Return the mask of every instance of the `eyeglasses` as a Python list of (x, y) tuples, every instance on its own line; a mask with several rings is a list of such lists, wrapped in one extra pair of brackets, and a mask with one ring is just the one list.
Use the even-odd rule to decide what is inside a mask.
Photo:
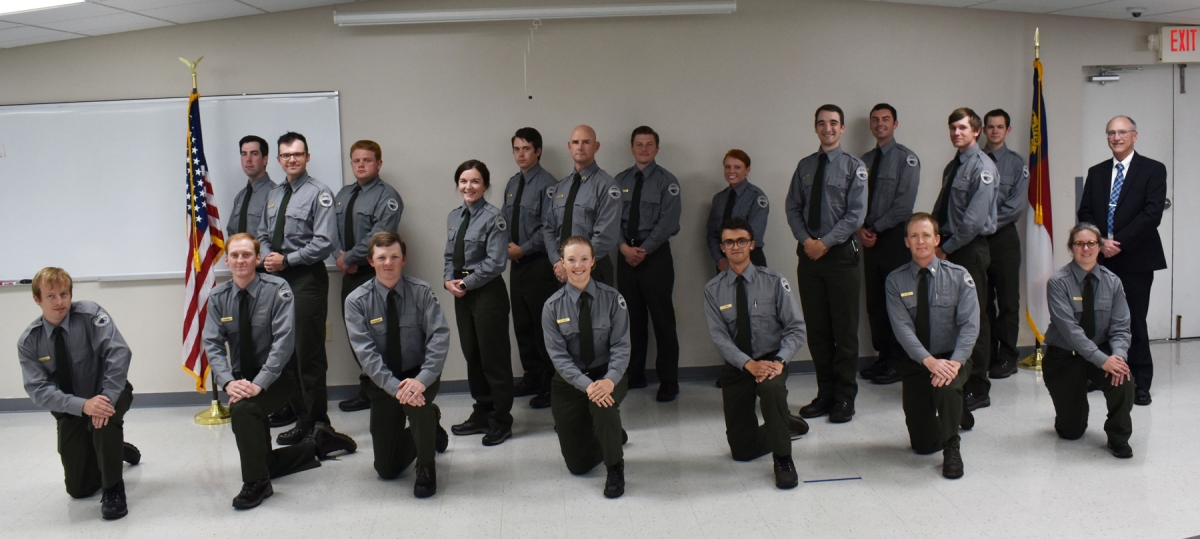
[(298, 160), (301, 159), (307, 155), (307, 152), (299, 152), (297, 153), (287, 153), (279, 154), (279, 158), (285, 161), (293, 159), (293, 158)]
[(1106, 134), (1108, 138), (1124, 138), (1131, 133), (1135, 133), (1135, 130), (1107, 130)]
[(1096, 241), (1076, 241), (1072, 243), (1074, 247), (1080, 249), (1088, 249), (1097, 248), (1100, 242)]
[(747, 247), (752, 240), (747, 238), (741, 238), (734, 240), (733, 239), (727, 240), (723, 240), (721, 243), (722, 246), (727, 249), (732, 248), (735, 246), (739, 248), (743, 248)]

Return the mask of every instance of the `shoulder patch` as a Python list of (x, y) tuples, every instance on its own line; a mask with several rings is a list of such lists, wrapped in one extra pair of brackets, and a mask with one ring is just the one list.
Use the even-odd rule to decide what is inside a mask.
[(318, 200), (319, 204), (323, 207), (330, 208), (333, 204), (333, 198), (328, 192), (323, 192), (319, 195)]
[(546, 192), (546, 196), (549, 198), (553, 198), (554, 196), (555, 186), (551, 186), (547, 188)]
[(762, 208), (767, 208), (768, 206), (768, 201), (766, 195), (762, 195), (758, 197), (757, 202), (758, 206)]
[(103, 311), (99, 311), (96, 315), (93, 320), (94, 325), (101, 328), (106, 327), (111, 324), (111, 319), (107, 313)]
[(393, 211), (397, 211), (399, 207), (399, 202), (395, 199), (388, 199), (386, 203), (388, 210)]
[(994, 180), (994, 175), (990, 171), (982, 171), (980, 176), (983, 184), (988, 185), (992, 184)]
[(627, 310), (627, 305), (626, 301), (621, 294), (618, 294), (617, 302), (619, 306), (622, 310)]
[(782, 288), (786, 291), (790, 293), (791, 292), (791, 288), (789, 283), (786, 278), (785, 278), (781, 276), (780, 281)]
[(496, 228), (501, 231), (505, 231), (507, 228), (507, 224), (505, 220), (502, 216), (498, 216), (496, 220)]
[(1030, 175), (1029, 167), (1027, 166), (1023, 166), (1023, 177), (1027, 179)]
[(855, 174), (859, 181), (864, 182), (870, 177), (865, 166), (860, 166), (856, 170)]
[(680, 193), (680, 186), (676, 183), (671, 183), (667, 188), (668, 193), (673, 196), (678, 196)]
[(610, 197), (614, 200), (619, 200), (621, 196), (620, 188), (614, 185), (607, 192)]
[(279, 289), (277, 293), (280, 299), (286, 302), (291, 302), (294, 296), (292, 292), (289, 287), (284, 286)]
[(906, 159), (907, 165), (911, 167), (916, 167), (919, 163), (917, 156), (910, 154)]
[(436, 294), (431, 290), (430, 293), (432, 299), (435, 304), (440, 306), (440, 302)]
[(964, 273), (964, 281), (969, 287), (973, 289), (976, 287), (975, 283), (973, 279), (969, 273)]

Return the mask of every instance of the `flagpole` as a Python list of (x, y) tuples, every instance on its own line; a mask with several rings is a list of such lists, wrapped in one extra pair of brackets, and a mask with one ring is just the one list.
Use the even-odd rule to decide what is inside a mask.
[[(1041, 340), (1035, 336), (1035, 343), (1034, 352), (1017, 363), (1019, 368), (1036, 371), (1041, 371), (1044, 357), (1044, 351)], [(1041, 85), (1041, 75), (1039, 66), (1040, 62), (1040, 28), (1035, 28), (1035, 77), (1037, 77), (1038, 90), (1040, 93)], [(1040, 182), (1039, 180), (1038, 206), (1034, 209), (1037, 214), (1035, 217), (1035, 223), (1042, 224), (1042, 194), (1040, 190)], [(1026, 243), (1030, 241), (1030, 234), (1031, 230), (1027, 230), (1027, 234)], [(1035, 114), (1040, 112), (1035, 108)], [(1039, 122), (1044, 120), (1039, 117)], [(1044, 159), (1044, 155), (1039, 156)], [(1038, 333), (1036, 329), (1034, 333)]]

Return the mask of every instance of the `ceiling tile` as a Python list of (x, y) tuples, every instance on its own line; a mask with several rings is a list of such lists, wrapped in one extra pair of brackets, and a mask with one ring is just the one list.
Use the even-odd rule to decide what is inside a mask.
[(1096, 4), (1096, 0), (992, 0), (978, 3), (970, 7), (992, 10), (1037, 13), (1049, 13), (1065, 9), (1078, 8)]
[(1150, 16), (1145, 16), (1141, 19), (1147, 22), (1151, 22), (1171, 24), (1185, 24), (1200, 25), (1200, 9), (1195, 9), (1177, 12), (1168, 15)]
[(64, 32), (26, 26), (20, 26), (11, 28), (0, 30), (0, 43), (11, 41), (23, 40), (64, 35)]
[(141, 10), (139, 13), (152, 17), (182, 24), (235, 17), (261, 14), (263, 11), (234, 0), (213, 0), (207, 2), (159, 8)]
[(322, 6), (327, 6), (339, 4), (351, 3), (355, 0), (241, 0), (242, 2), (270, 12), (274, 12)]
[(61, 31), (78, 32), (118, 26), (125, 26), (145, 22), (151, 22), (163, 24), (168, 24), (157, 20), (131, 13), (119, 12), (115, 14), (67, 21), (47, 23), (40, 26)]
[(20, 40), (8, 41), (0, 42), (0, 48), (11, 48), (24, 46), (72, 39), (84, 37), (79, 35), (59, 32), (55, 35), (45, 36)]
[(0, 16), (0, 20), (32, 25), (43, 25), (49, 23), (121, 13), (121, 11), (90, 2), (85, 3)]
[(952, 7), (968, 7), (981, 2), (981, 0), (900, 0), (877, 0), (889, 3), (898, 3), (924, 5), (929, 6)]
[(15, 23), (11, 23), (0, 21), (0, 29), (10, 28), (15, 27), (20, 25)]
[(141, 30), (174, 25), (171, 23), (149, 18), (144, 18), (145, 22), (132, 23), (128, 25), (99, 28), (77, 32), (89, 36), (94, 36), (111, 34)]
[(149, 9), (161, 8), (208, 2), (212, 0), (103, 0), (102, 4), (123, 10), (139, 12)]

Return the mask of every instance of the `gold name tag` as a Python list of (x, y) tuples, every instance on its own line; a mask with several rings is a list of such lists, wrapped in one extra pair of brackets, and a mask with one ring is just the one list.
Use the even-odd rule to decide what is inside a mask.
[(719, 311), (720, 309), (722, 311), (733, 307), (733, 305), (731, 304), (727, 304), (719, 307)]
[(268, 208), (274, 208), (275, 206), (275, 204), (273, 203), (271, 204), (269, 204)]
[(914, 294), (914, 292), (910, 291), (908, 292), (904, 292), (900, 294), (900, 297), (904, 298), (905, 297), (913, 296)]
[(220, 322), (231, 322), (233, 321), (233, 317), (222, 317), (220, 320)]
[(1073, 300), (1076, 301), (1083, 301), (1083, 298), (1081, 297), (1073, 297)]
[(510, 193), (510, 194), (507, 195), (508, 198), (512, 198), (514, 195)]
[(564, 195), (562, 194), (560, 194), (555, 197), (557, 198), (564, 198)]
[(569, 318), (561, 318), (563, 319), (558, 319), (557, 322), (559, 324), (567, 323), (571, 321), (571, 319)]
[(379, 317), (379, 318), (372, 319), (369, 323), (373, 325), (376, 324), (383, 322), (383, 317)]
[(622, 192), (627, 193), (630, 191), (627, 189), (622, 189)]
[(49, 356), (44, 356), (46, 357), (41, 357), (37, 359), (39, 360), (37, 361), (42, 362), (48, 361), (52, 358)]

